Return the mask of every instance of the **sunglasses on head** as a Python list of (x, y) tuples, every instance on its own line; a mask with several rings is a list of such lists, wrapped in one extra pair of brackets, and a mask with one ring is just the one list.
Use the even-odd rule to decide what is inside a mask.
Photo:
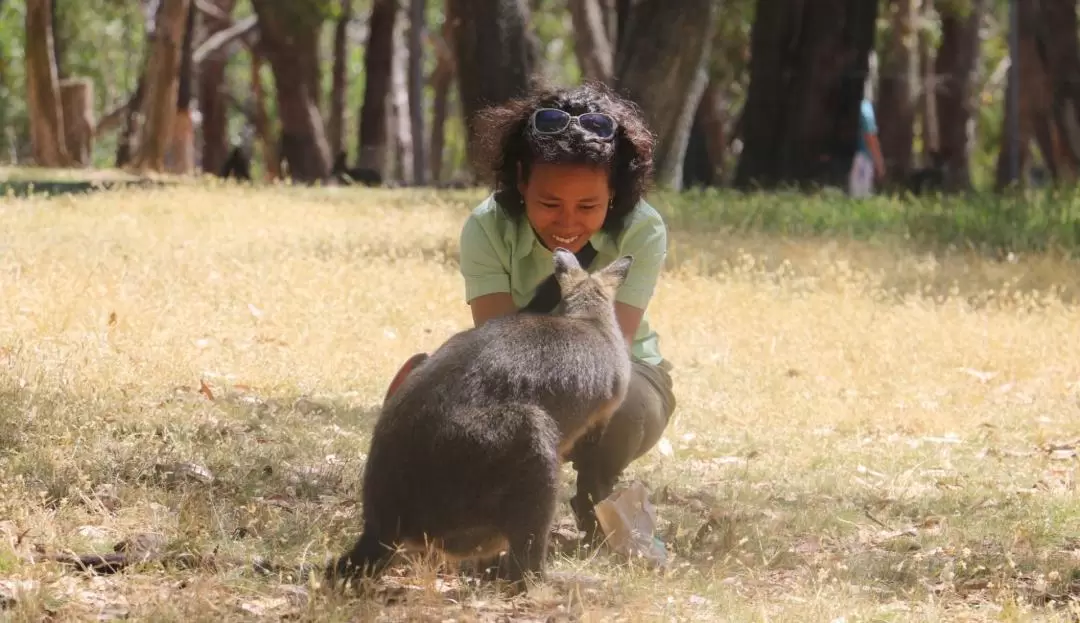
[(539, 134), (557, 134), (565, 131), (572, 121), (576, 121), (582, 129), (603, 140), (610, 140), (615, 136), (617, 125), (614, 119), (605, 113), (593, 112), (584, 113), (576, 116), (562, 110), (553, 108), (540, 108), (533, 113), (530, 123), (533, 130)]

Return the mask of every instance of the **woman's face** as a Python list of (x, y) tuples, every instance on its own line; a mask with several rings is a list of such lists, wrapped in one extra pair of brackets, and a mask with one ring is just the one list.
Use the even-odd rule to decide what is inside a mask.
[(609, 208), (611, 196), (608, 171), (603, 167), (573, 164), (537, 164), (532, 167), (528, 181), (519, 181), (519, 189), (524, 199), (527, 218), (544, 246), (551, 250), (561, 247), (575, 253), (581, 250), (593, 234), (601, 229)]

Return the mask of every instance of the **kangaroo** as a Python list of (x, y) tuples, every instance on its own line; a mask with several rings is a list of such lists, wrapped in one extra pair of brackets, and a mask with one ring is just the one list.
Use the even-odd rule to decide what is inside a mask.
[(626, 395), (631, 372), (629, 351), (614, 314), (614, 298), (634, 259), (628, 255), (589, 275), (571, 252), (556, 248), (553, 259), (556, 277), (565, 296), (553, 314), (511, 314), (455, 334), (415, 368), (385, 403), (374, 428), (362, 483), (363, 532), (351, 550), (326, 567), (329, 582), (381, 575), (397, 549), (414, 553), (434, 550), (450, 562), (485, 560), (507, 551), (495, 572), (495, 579), (508, 580), (513, 594), (525, 592), (527, 575), (543, 579), (549, 532), (556, 508), (560, 466), (580, 436), (605, 424)]

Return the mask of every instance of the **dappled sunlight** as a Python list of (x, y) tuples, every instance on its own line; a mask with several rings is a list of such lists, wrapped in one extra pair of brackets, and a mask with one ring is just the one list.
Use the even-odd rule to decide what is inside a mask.
[[(368, 436), (387, 385), (402, 362), (471, 324), (457, 268), (457, 233), (477, 194), (284, 188), (255, 190), (222, 186), (7, 201), (0, 213), (0, 539), (0, 604), (19, 581), (18, 616), (76, 618), (104, 610), (158, 619), (304, 615), (308, 610), (344, 620), (375, 605), (319, 594), (303, 579), (303, 569), (318, 569), (359, 533), (359, 483)], [(1054, 615), (1080, 594), (1071, 577), (1079, 563), (1076, 471), (1080, 449), (1080, 309), (1070, 304), (1080, 274), (1064, 260), (1028, 254), (998, 263), (968, 252), (934, 256), (896, 242), (790, 239), (679, 229), (649, 314), (670, 362), (679, 406), (662, 444), (631, 466), (625, 478), (643, 480), (651, 494), (671, 560), (665, 572), (601, 552), (592, 558), (554, 557), (555, 580), (515, 604), (431, 572), (392, 575), (384, 588), (402, 613), (482, 621), (507, 616), (626, 620), (680, 619), (861, 620), (1009, 619)], [(120, 541), (142, 533), (162, 535), (161, 559), (96, 579), (42, 557), (65, 552), (106, 554)]]

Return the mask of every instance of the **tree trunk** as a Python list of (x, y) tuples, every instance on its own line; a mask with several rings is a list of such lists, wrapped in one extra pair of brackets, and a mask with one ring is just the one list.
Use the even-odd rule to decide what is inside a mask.
[[(222, 49), (207, 57), (199, 63), (198, 78), (199, 109), (202, 116), (202, 171), (216, 174), (222, 170), (230, 148), (229, 138), (227, 132), (228, 108), (224, 93), (227, 88), (225, 79), (229, 56), (227, 50)], [(220, 19), (207, 19), (207, 38), (228, 28), (231, 24)], [(236, 0), (215, 0), (214, 5), (223, 16), (229, 16), (233, 11)]]
[(261, 30), (261, 50), (271, 65), (275, 80), (279, 118), (281, 123), (281, 155), (288, 166), (290, 177), (298, 182), (312, 183), (328, 179), (331, 171), (331, 158), (323, 124), (317, 105), (317, 100), (311, 68), (318, 65), (318, 41), (322, 18), (308, 4), (287, 6), (275, 0), (252, 0)]
[[(933, 51), (930, 42), (930, 34), (926, 28), (921, 28), (918, 35), (920, 74), (923, 87), (920, 92), (919, 101), (922, 117), (922, 139), (924, 155), (938, 154), (939, 149), (939, 122), (936, 104), (937, 79), (934, 68), (935, 64)], [(921, 15), (922, 19), (928, 22), (934, 19), (934, 0), (922, 0)], [(924, 164), (929, 164), (928, 159), (924, 158)]]
[[(454, 41), (453, 46), (456, 62), (459, 99), (468, 136), (472, 137), (477, 114), (484, 108), (501, 104), (527, 93), (538, 56), (537, 42), (528, 29), (528, 13), (524, 0), (446, 0), (447, 19), (453, 22)], [(473, 156), (473, 145), (470, 139), (467, 148), (470, 160)]]
[(65, 134), (58, 76), (56, 71), (51, 23), (51, 0), (27, 0), (25, 19), (25, 71), (27, 87), (27, 108), (30, 113), (30, 130), (33, 158), (37, 166), (52, 167), (67, 166), (70, 161), (65, 142)]
[(574, 47), (583, 80), (598, 81), (610, 84), (613, 76), (614, 55), (605, 22), (605, 12), (600, 0), (568, 0), (574, 36)]
[(1050, 69), (1054, 96), (1053, 119), (1057, 127), (1058, 141), (1063, 151), (1061, 155), (1062, 166), (1056, 167), (1055, 176), (1058, 180), (1075, 181), (1080, 162), (1080, 92), (1080, 44), (1078, 40), (1077, 11), (1075, 0), (1041, 0), (1043, 30), (1046, 40), (1045, 46), (1046, 62)]
[(171, 173), (188, 174), (194, 169), (194, 125), (191, 113), (191, 103), (193, 95), (193, 48), (195, 29), (195, 17), (197, 10), (195, 3), (191, 2), (188, 7), (184, 34), (180, 52), (181, 56), (178, 78), (176, 109), (170, 136), (170, 140), (165, 156), (165, 170)]
[(878, 3), (864, 0), (794, 0), (782, 3), (759, 0), (751, 34), (751, 78), (743, 119), (744, 148), (737, 169), (735, 185), (741, 188), (774, 188), (791, 184), (804, 188), (823, 183), (845, 186), (856, 147), (861, 104), (868, 71), (868, 56), (873, 46)]
[(60, 81), (59, 85), (62, 105), (65, 136), (65, 146), (73, 165), (87, 167), (91, 164), (95, 122), (94, 117), (94, 96), (93, 81), (88, 78), (71, 78)]
[[(1019, 67), (1009, 73), (1007, 92), (1011, 87), (1013, 80), (1019, 79), (1019, 161), (1018, 172), (1020, 179), (1024, 179), (1028, 159), (1030, 142), (1039, 130), (1040, 121), (1044, 122), (1052, 119), (1053, 101), (1053, 87), (1044, 56), (1040, 51), (1042, 44), (1039, 39), (1041, 15), (1034, 2), (1019, 2)], [(1010, 169), (1009, 146), (1013, 137), (1012, 126), (1009, 121), (1012, 110), (1011, 98), (1006, 98), (1005, 113), (1002, 118), (1003, 128), (996, 171), (996, 188), (999, 192), (1014, 181)], [(1056, 130), (1056, 128), (1041, 128), (1044, 137), (1043, 152), (1051, 167), (1057, 169), (1051, 137)]]
[(64, 0), (50, 0), (50, 20), (52, 31), (52, 39), (53, 55), (58, 81), (62, 81), (68, 77), (65, 57), (67, 37), (72, 34), (69, 28), (71, 20), (65, 21), (63, 13), (58, 5)]
[(398, 178), (404, 185), (412, 185), (414, 178), (412, 169), (413, 161), (413, 138), (411, 132), (408, 74), (409, 54), (407, 42), (407, 22), (399, 19), (394, 31), (394, 47), (391, 82), (391, 92), (393, 104), (391, 114), (393, 134), (394, 168)]
[(890, 28), (880, 68), (880, 76), (875, 108), (881, 148), (889, 181), (899, 183), (906, 179), (912, 167), (914, 129), (918, 84), (918, 52), (915, 26), (917, 17), (915, 0), (888, 0)]
[(412, 142), (412, 184), (422, 186), (427, 184), (427, 159), (424, 141), (424, 50), (423, 41), (426, 28), (426, 0), (410, 0), (410, 24), (408, 42), (408, 92), (410, 131)]
[(613, 2), (614, 22), (614, 41), (613, 52), (616, 58), (624, 54), (621, 48), (628, 39), (627, 34), (627, 27), (633, 4), (633, 0), (610, 0)]
[(618, 42), (619, 32), (615, 29), (619, 27), (619, 15), (616, 9), (616, 0), (599, 0), (600, 6), (600, 13), (604, 13), (604, 34), (607, 38), (608, 46), (611, 50), (611, 64), (615, 66), (615, 56)]
[(450, 20), (444, 20), (440, 35), (433, 38), (437, 62), (430, 79), (434, 93), (432, 125), (430, 139), (431, 180), (436, 184), (442, 180), (442, 171), (445, 134), (445, 123), (448, 115), (450, 90), (453, 83), (455, 72), (453, 55), (449, 42), (454, 40)]
[(252, 52), (251, 73), (251, 82), (253, 91), (254, 107), (253, 124), (257, 135), (262, 146), (262, 151), (266, 182), (282, 178), (281, 165), (281, 154), (279, 150), (279, 142), (274, 140), (267, 111), (265, 91), (263, 87), (261, 72), (263, 58), (260, 51), (256, 50)]
[(972, 89), (978, 65), (980, 40), (979, 28), (988, 0), (971, 0), (963, 13), (951, 6), (942, 5), (942, 42), (936, 59), (935, 70), (938, 80), (936, 95), (940, 145), (939, 156), (946, 169), (945, 190), (953, 192), (970, 190), (971, 186), (970, 154), (974, 136)]
[(726, 108), (721, 85), (710, 81), (703, 93), (693, 123), (684, 163), (683, 188), (689, 188), (695, 186), (719, 186), (722, 182), (727, 139), (725, 130), (726, 116)]
[(123, 168), (129, 164), (133, 157), (136, 145), (136, 136), (138, 128), (138, 116), (141, 109), (145, 91), (145, 74), (138, 78), (136, 88), (129, 101), (124, 114), (123, 128), (118, 139), (115, 163), (115, 168)]
[(700, 104), (698, 112), (694, 117), (684, 157), (684, 162), (682, 171), (681, 188), (688, 189), (697, 187), (702, 188), (712, 186), (713, 179), (708, 149), (707, 139), (703, 124), (703, 117)]
[(657, 185), (677, 190), (681, 188), (683, 162), (693, 120), (708, 80), (707, 65), (716, 26), (717, 3), (713, 0), (685, 0), (677, 4), (666, 0), (641, 0), (631, 10), (615, 66), (615, 84), (641, 107), (658, 140), (654, 153)]
[(132, 164), (138, 170), (164, 171), (165, 157), (175, 120), (184, 33), (190, 0), (163, 0), (162, 9), (158, 14), (157, 24), (150, 60), (145, 74), (146, 86), (142, 104), (142, 115), (144, 120), (137, 144), (137, 154)]
[(341, 0), (341, 15), (336, 24), (334, 33), (333, 52), (332, 83), (329, 117), (327, 127), (327, 139), (330, 152), (334, 157), (345, 151), (345, 111), (347, 96), (348, 26), (352, 18), (352, 0)]
[(357, 168), (375, 170), (385, 176), (389, 143), (389, 107), (394, 45), (393, 34), (398, 15), (398, 6), (396, 0), (374, 0), (369, 21), (367, 46), (365, 50), (365, 83), (364, 98), (359, 116)]

